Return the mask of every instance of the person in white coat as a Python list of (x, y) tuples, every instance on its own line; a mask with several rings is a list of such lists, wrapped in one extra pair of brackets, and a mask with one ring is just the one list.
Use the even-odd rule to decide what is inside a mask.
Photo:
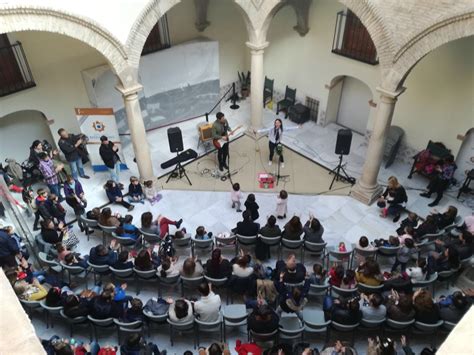
[[(281, 141), (283, 137), (283, 125), (281, 119), (276, 118), (274, 122), (274, 126), (269, 128), (263, 128), (255, 132), (258, 133), (267, 133), (269, 140), (269, 166), (273, 165), (272, 164), (274, 153), (277, 146), (281, 144)], [(284, 168), (284, 160), (282, 152), (278, 153), (282, 168)], [(301, 126), (295, 126), (293, 127), (287, 127), (286, 129), (287, 131), (297, 129)]]
[(288, 192), (282, 189), (277, 197), (276, 212), (276, 214), (278, 219), (282, 219), (286, 218), (287, 210)]

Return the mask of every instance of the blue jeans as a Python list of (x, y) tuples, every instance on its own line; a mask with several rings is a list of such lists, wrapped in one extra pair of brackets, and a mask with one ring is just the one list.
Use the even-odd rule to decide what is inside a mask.
[(108, 168), (108, 169), (110, 173), (111, 179), (117, 183), (119, 183), (120, 167), (121, 162), (119, 160), (116, 164), (115, 162), (114, 168)]
[[(82, 177), (85, 175), (84, 168), (83, 170), (82, 158), (78, 158), (78, 159), (74, 161), (70, 161), (69, 163), (71, 170), (71, 174), (74, 179), (78, 180), (78, 176)], [(78, 175), (79, 172), (79, 176)]]
[(61, 200), (62, 198), (60, 189), (60, 185), (58, 184), (49, 184), (47, 185), (51, 193), (55, 194)]

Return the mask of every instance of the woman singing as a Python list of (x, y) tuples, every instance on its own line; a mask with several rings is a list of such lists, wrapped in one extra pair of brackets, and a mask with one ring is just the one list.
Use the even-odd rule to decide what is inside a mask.
[[(269, 128), (263, 128), (257, 131), (257, 133), (268, 133), (269, 143), (269, 166), (273, 165), (272, 164), (274, 153), (277, 146), (281, 144), (283, 133), (283, 125), (281, 119), (276, 118), (274, 122), (274, 126)], [(284, 168), (284, 161), (283, 154), (277, 150), (281, 164), (281, 167)], [(302, 126), (294, 126), (286, 129), (287, 131), (297, 129)]]

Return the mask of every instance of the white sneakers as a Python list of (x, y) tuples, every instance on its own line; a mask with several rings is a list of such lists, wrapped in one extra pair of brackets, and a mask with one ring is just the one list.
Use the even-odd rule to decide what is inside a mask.
[(271, 159), (268, 163), (269, 166), (272, 166), (272, 162)]

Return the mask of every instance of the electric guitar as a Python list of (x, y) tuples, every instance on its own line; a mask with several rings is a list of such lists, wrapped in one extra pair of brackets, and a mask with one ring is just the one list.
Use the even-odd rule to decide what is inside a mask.
[[(218, 139), (213, 139), (213, 145), (217, 148), (215, 149), (220, 149), (224, 144), (229, 142), (230, 136), (234, 135), (237, 131), (238, 133), (243, 126), (244, 125), (239, 125), (233, 130), (229, 132), (228, 132), (226, 136), (222, 136), (222, 138)], [(223, 138), (227, 137), (227, 140)]]

